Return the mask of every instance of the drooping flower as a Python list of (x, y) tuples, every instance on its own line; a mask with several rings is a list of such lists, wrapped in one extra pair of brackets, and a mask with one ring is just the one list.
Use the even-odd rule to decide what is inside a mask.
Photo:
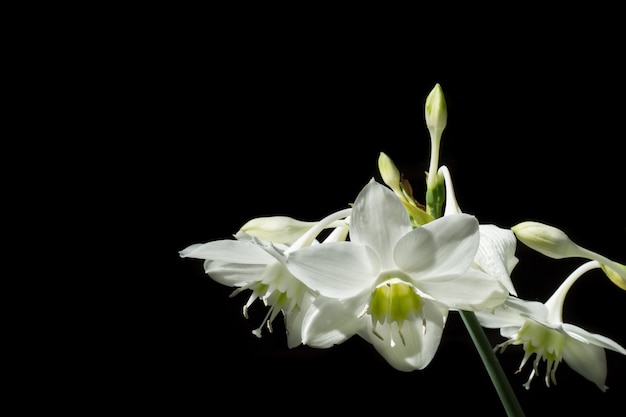
[[(241, 230), (234, 235), (235, 239), (227, 239), (191, 245), (179, 252), (181, 257), (203, 259), (206, 274), (218, 283), (236, 288), (231, 297), (249, 289), (251, 293), (243, 308), (243, 314), (247, 319), (249, 307), (257, 300), (261, 300), (269, 308), (263, 322), (252, 332), (259, 338), (262, 334), (262, 327), (266, 325), (271, 333), (273, 320), (282, 312), (285, 322), (288, 346), (292, 348), (302, 343), (301, 327), (304, 316), (317, 294), (289, 272), (285, 265), (286, 251), (295, 251), (299, 248), (320, 243), (315, 238), (323, 230), (334, 224), (335, 228), (322, 243), (346, 240), (349, 228), (349, 215), (352, 209), (345, 209), (332, 214), (314, 225), (307, 224), (282, 218), (253, 223), (255, 232), (265, 237), (273, 237), (278, 241), (268, 241), (249, 235)], [(288, 230), (282, 235), (275, 226), (280, 223), (289, 223), (300, 227), (299, 233), (292, 229)], [(290, 247), (280, 241), (293, 241), (296, 233), (300, 235)]]
[(478, 270), (470, 268), (479, 246), (478, 222), (473, 216), (465, 214), (452, 215), (437, 219), (414, 229), (406, 210), (392, 191), (372, 179), (359, 194), (355, 201), (350, 221), (350, 241), (317, 245), (299, 249), (287, 256), (287, 267), (299, 279), (319, 294), (304, 318), (302, 334), (304, 344), (322, 348), (341, 343), (356, 334), (373, 344), (376, 350), (395, 368), (402, 371), (421, 369), (428, 365), (434, 356), (439, 345), (449, 309), (477, 310), (496, 307), (506, 299), (507, 291), (496, 279)]
[(522, 345), (525, 352), (517, 372), (520, 372), (531, 356), (535, 354), (529, 378), (523, 386), (528, 390), (533, 377), (539, 373), (540, 362), (545, 362), (545, 382), (547, 386), (556, 385), (555, 373), (562, 360), (578, 373), (595, 384), (603, 392), (608, 388), (605, 384), (607, 373), (606, 349), (626, 355), (626, 350), (613, 340), (605, 336), (589, 332), (575, 325), (563, 322), (562, 313), (566, 294), (575, 281), (586, 272), (595, 268), (600, 268), (598, 261), (589, 261), (579, 267), (566, 279), (546, 302), (528, 301), (512, 296), (492, 312), (485, 311), (475, 313), (481, 324), (487, 328), (500, 328), (500, 334), (508, 339), (493, 349), (502, 351), (510, 345)]

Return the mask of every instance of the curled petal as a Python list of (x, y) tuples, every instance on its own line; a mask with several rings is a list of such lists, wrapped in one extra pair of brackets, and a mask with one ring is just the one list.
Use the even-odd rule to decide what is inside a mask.
[(566, 334), (577, 339), (581, 339), (587, 343), (593, 344), (597, 346), (617, 352), (623, 355), (626, 355), (626, 349), (613, 340), (605, 336), (599, 334), (591, 333), (575, 325), (564, 323), (562, 327)]
[(480, 235), (480, 242), (475, 261), (478, 267), (488, 274), (495, 277), (506, 287), (510, 294), (517, 295), (511, 279), (510, 274), (517, 263), (518, 259), (515, 254), (517, 240), (514, 233), (509, 229), (505, 229), (494, 225), (479, 225)]

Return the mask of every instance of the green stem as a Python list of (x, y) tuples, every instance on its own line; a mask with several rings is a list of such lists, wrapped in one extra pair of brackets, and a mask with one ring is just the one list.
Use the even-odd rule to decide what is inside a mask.
[(525, 415), (511, 386), (498, 361), (494, 351), (486, 335), (475, 314), (470, 311), (458, 310), (488, 372), (492, 382), (509, 417), (524, 417)]

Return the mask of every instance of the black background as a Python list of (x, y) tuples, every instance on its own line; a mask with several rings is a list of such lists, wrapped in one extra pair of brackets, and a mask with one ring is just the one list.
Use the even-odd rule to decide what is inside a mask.
[[(115, 59), (102, 61), (101, 92), (117, 102), (105, 112), (103, 148), (119, 144), (107, 165), (109, 172), (120, 174), (110, 186), (117, 199), (110, 208), (127, 218), (122, 255), (134, 268), (117, 270), (122, 295), (137, 280), (140, 292), (128, 297), (132, 311), (119, 327), (114, 322), (102, 373), (115, 375), (117, 381), (105, 391), (112, 402), (132, 400), (126, 409), (242, 413), (361, 412), (376, 408), (415, 413), (436, 409), (443, 415), (504, 415), (495, 391), (459, 316), (452, 312), (436, 357), (425, 370), (405, 374), (392, 369), (370, 346), (356, 337), (331, 349), (287, 348), (280, 318), (259, 340), (250, 332), (260, 324), (266, 310), (257, 302), (248, 321), (240, 314), (248, 293), (229, 298), (232, 289), (219, 285), (204, 274), (201, 260), (179, 259), (178, 251), (193, 243), (229, 238), (251, 217), (285, 215), (313, 221), (348, 205), (377, 171), (377, 155), (384, 150), (410, 180), (417, 196), (423, 194), (423, 173), (428, 167), (430, 142), (424, 121), (424, 100), (437, 81), (441, 84), (450, 112), (441, 145), (440, 162), (450, 167), (460, 207), (483, 222), (507, 228), (527, 219), (557, 225), (577, 243), (623, 263), (626, 233), (623, 203), (624, 68), (611, 43), (597, 41), (619, 37), (609, 30), (591, 40), (585, 27), (575, 27), (531, 41), (526, 35), (498, 38), (497, 31), (469, 30), (474, 37), (459, 35), (435, 43), (441, 32), (412, 28), (428, 18), (387, 31), (365, 23), (353, 29), (337, 22), (259, 22), (251, 15), (215, 15), (206, 23), (183, 14), (147, 22), (107, 53)], [(609, 351), (606, 394), (562, 363), (556, 374), (558, 385), (547, 388), (538, 376), (528, 392), (521, 386), (530, 374), (529, 366), (514, 374), (524, 353), (519, 345), (498, 356), (528, 417), (593, 408), (600, 415), (612, 415), (626, 392), (626, 357)], [(566, 320), (626, 345), (623, 321), (624, 293), (596, 271), (585, 275), (571, 290), (563, 312)], [(583, 259), (551, 260), (518, 245), (519, 264), (512, 276), (521, 298), (543, 301)], [(494, 345), (502, 341), (496, 331), (486, 331)]]

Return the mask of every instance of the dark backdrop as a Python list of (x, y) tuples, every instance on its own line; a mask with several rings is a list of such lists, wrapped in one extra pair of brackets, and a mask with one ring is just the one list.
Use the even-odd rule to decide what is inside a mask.
[[(444, 414), (504, 415), (495, 392), (459, 316), (452, 313), (436, 358), (425, 370), (408, 373), (395, 371), (358, 337), (332, 349), (288, 348), (279, 318), (273, 332), (258, 339), (250, 332), (260, 324), (266, 310), (256, 303), (247, 321), (240, 312), (248, 292), (229, 299), (230, 289), (217, 284), (204, 274), (201, 261), (178, 258), (178, 251), (191, 244), (230, 238), (247, 219), (269, 215), (285, 215), (313, 221), (349, 204), (377, 170), (378, 152), (385, 151), (411, 181), (418, 197), (424, 192), (423, 173), (428, 167), (430, 142), (424, 121), (424, 99), (438, 81), (448, 102), (449, 120), (441, 144), (440, 162), (450, 167), (460, 207), (483, 222), (509, 227), (528, 219), (557, 225), (579, 244), (625, 263), (626, 224), (622, 201), (624, 178), (623, 149), (626, 85), (623, 79), (623, 63), (610, 53), (612, 47), (581, 43), (585, 35), (549, 38), (538, 44), (517, 38), (482, 49), (490, 35), (472, 42), (459, 35), (447, 45), (429, 44), (430, 34), (411, 31), (364, 36), (350, 32), (335, 36), (316, 26), (302, 32), (271, 27), (248, 31), (236, 23), (227, 33), (178, 21), (174, 29), (159, 25), (135, 39), (118, 74), (127, 85), (116, 119), (133, 122), (123, 135), (134, 138), (121, 159), (132, 172), (125, 179), (126, 202), (122, 208), (141, 234), (127, 245), (150, 250), (131, 255), (139, 269), (128, 278), (142, 281), (136, 314), (126, 319), (127, 327), (116, 335), (114, 367), (119, 383), (112, 391), (113, 397), (134, 399), (133, 409), (197, 409), (202, 415), (217, 412), (359, 412), (379, 407), (419, 414), (423, 407), (444, 409)], [(590, 408), (602, 415), (611, 415), (626, 391), (626, 356), (607, 352), (609, 391), (604, 393), (562, 363), (557, 372), (558, 385), (548, 388), (536, 377), (529, 392), (522, 388), (531, 367), (514, 374), (523, 355), (522, 347), (511, 347), (499, 358), (528, 416)], [(565, 304), (565, 319), (607, 336), (626, 346), (623, 317), (625, 294), (600, 274), (589, 273), (572, 288)], [(520, 263), (512, 275), (520, 296), (542, 302), (582, 260), (550, 260), (518, 245)], [(503, 341), (494, 330), (487, 333), (494, 344)]]

